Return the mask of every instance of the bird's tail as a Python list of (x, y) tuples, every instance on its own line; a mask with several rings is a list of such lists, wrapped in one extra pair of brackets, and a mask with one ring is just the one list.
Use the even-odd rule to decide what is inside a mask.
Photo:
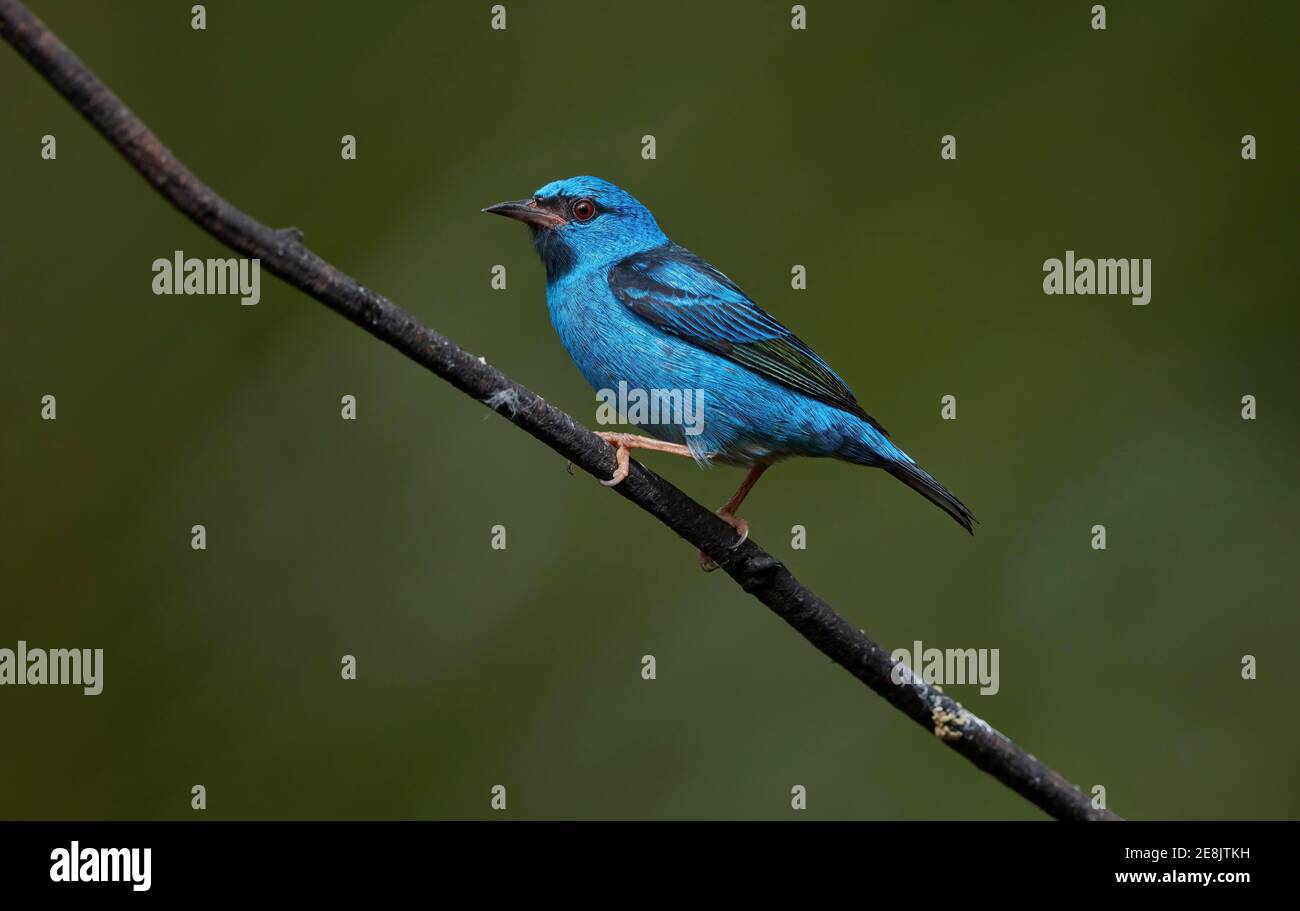
[(930, 475), (914, 463), (902, 460), (890, 460), (881, 466), (893, 476), (922, 495), (949, 514), (955, 521), (973, 535), (972, 523), (976, 520), (972, 512), (957, 497)]

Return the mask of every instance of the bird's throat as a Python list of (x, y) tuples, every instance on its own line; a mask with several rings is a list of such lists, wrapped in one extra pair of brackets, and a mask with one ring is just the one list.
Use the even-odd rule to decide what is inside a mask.
[(567, 274), (576, 264), (576, 255), (571, 247), (553, 229), (533, 228), (532, 233), (533, 244), (546, 270), (547, 282), (552, 283)]

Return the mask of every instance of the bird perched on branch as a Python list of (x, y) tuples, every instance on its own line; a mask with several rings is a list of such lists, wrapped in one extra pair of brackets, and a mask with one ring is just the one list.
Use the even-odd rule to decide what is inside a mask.
[[(581, 373), (596, 390), (633, 389), (674, 402), (702, 389), (703, 420), (691, 424), (679, 413), (635, 423), (652, 437), (606, 431), (598, 434), (616, 449), (616, 471), (604, 485), (615, 486), (627, 476), (631, 449), (647, 449), (750, 468), (746, 480), (717, 514), (738, 531), (737, 548), (748, 536), (748, 524), (735, 513), (767, 467), (790, 456), (833, 457), (857, 464), (881, 468), (941, 508), (969, 532), (974, 518), (968, 507), (891, 442), (885, 429), (861, 407), (845, 382), (805, 343), (753, 302), (730, 278), (690, 251), (670, 241), (647, 208), (624, 190), (597, 177), (581, 176), (548, 183), (528, 199), (499, 203), (483, 210), (526, 223), (546, 271), (546, 295), (552, 323)], [(705, 570), (717, 567), (702, 553)]]

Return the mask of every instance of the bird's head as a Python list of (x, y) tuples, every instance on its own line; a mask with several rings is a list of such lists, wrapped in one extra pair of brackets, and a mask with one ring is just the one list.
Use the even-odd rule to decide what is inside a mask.
[(535, 246), (546, 268), (548, 281), (552, 281), (578, 266), (600, 266), (668, 242), (649, 210), (624, 190), (600, 178), (580, 176), (551, 182), (540, 188), (528, 199), (505, 202), (488, 207), (482, 211), (515, 219), (529, 226)]

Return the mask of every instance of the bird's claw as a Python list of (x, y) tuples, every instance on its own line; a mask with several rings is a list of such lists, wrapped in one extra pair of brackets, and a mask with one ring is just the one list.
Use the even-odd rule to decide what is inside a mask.
[(598, 480), (601, 485), (608, 487), (615, 487), (628, 476), (630, 469), (630, 451), (626, 444), (614, 434), (607, 435), (603, 434), (596, 434), (615, 448), (616, 467), (610, 479), (606, 480)]
[[(717, 510), (716, 515), (735, 529), (739, 534), (739, 538), (734, 544), (730, 545), (730, 549), (734, 550), (740, 547), (747, 541), (749, 533), (749, 523), (745, 520), (730, 514), (725, 508)], [(701, 550), (699, 557), (701, 569), (706, 572), (712, 572), (720, 567), (717, 563)]]
[(743, 520), (737, 520), (741, 523), (741, 527), (737, 529), (739, 532), (739, 538), (735, 544), (731, 545), (731, 549), (734, 550), (743, 545), (748, 540), (749, 528), (748, 523)]

